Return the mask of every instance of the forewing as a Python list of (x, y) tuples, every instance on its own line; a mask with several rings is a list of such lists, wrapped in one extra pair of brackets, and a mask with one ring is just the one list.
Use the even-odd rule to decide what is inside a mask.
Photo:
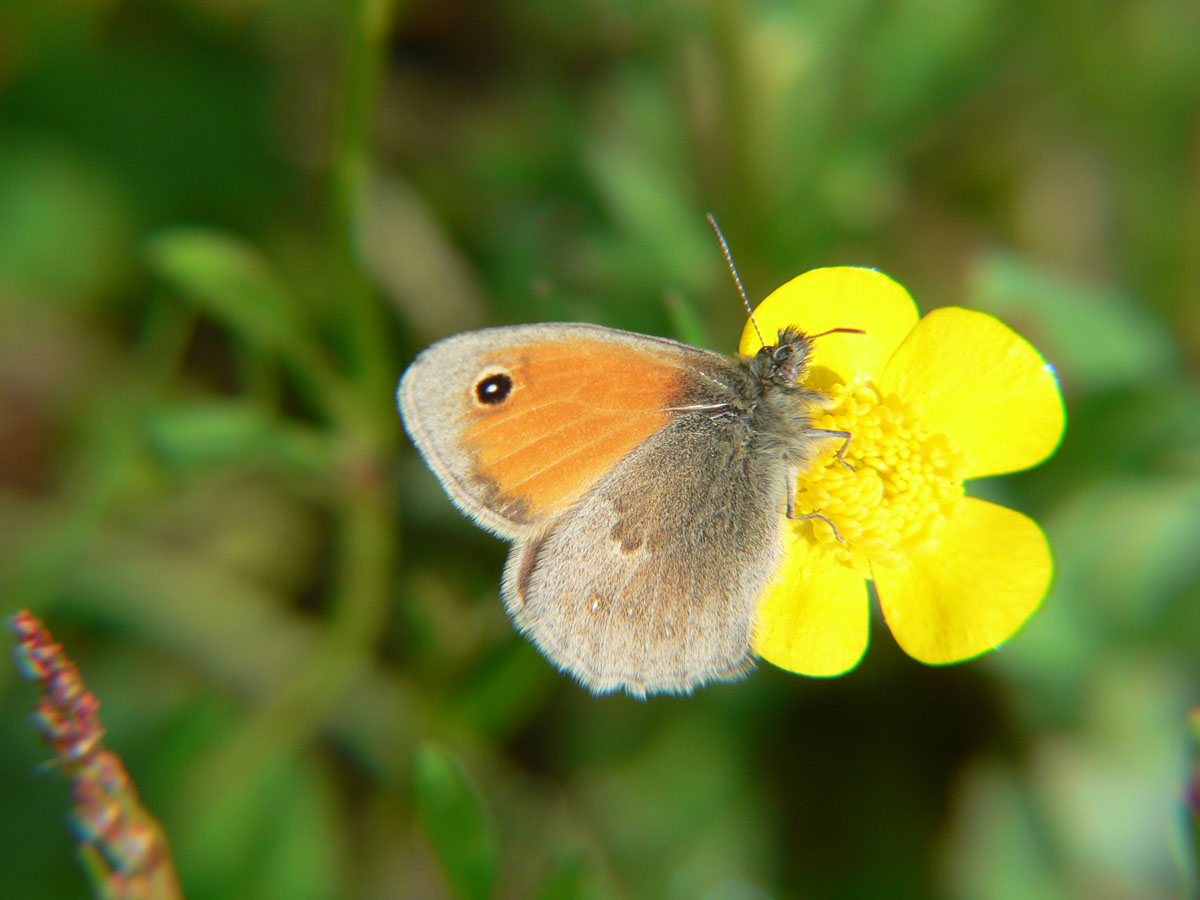
[[(409, 433), (456, 503), (477, 521), (506, 538), (529, 536), (568, 510), (636, 447), (672, 421), (671, 409), (692, 392), (701, 372), (726, 366), (723, 357), (671, 341), (588, 325), (531, 325), (471, 332), (442, 341), (422, 353), (404, 375), (399, 390), (400, 408)], [(498, 373), (512, 378), (511, 394), (500, 404), (481, 403), (475, 390), (481, 379)]]

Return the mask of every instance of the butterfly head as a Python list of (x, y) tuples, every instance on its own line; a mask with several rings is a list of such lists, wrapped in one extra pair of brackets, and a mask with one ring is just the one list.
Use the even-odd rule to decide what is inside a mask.
[(865, 334), (861, 328), (835, 328), (813, 335), (808, 334), (795, 326), (788, 326), (780, 330), (777, 343), (763, 346), (749, 363), (749, 368), (763, 382), (786, 388), (798, 387), (805, 379), (811, 364), (811, 356), (815, 339), (831, 334), (838, 333)]
[(797, 327), (789, 326), (779, 331), (779, 339), (776, 344), (763, 346), (758, 352), (751, 363), (751, 369), (761, 380), (784, 387), (796, 385), (804, 379), (809, 368), (812, 345), (812, 339)]

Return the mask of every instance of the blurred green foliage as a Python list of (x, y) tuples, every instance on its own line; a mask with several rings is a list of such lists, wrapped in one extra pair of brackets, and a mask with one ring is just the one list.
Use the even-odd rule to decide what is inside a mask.
[[(1171, 898), (1197, 889), (1182, 799), (1191, 767), (1187, 711), (1200, 700), (1200, 15), (1192, 0), (711, 2), (322, 3), (317, 0), (17, 0), (0, 5), (0, 613), (28, 605), (47, 620), (103, 703), (110, 738), (169, 831), (189, 898), (860, 898)], [(504, 548), (459, 517), (401, 435), (391, 398), (404, 364), (432, 338), (488, 323), (581, 319), (734, 348), (742, 314), (702, 215), (717, 212), (753, 297), (819, 264), (875, 265), (908, 286), (923, 308), (956, 303), (995, 312), (1031, 339), (1058, 368), (1069, 404), (1070, 429), (1055, 460), (1033, 472), (977, 486), (1044, 522), (1058, 555), (1058, 585), (1042, 611), (1001, 652), (962, 666), (930, 670), (903, 657), (883, 628), (862, 667), (837, 681), (802, 680), (768, 668), (685, 701), (588, 697), (512, 633), (496, 596)], [(24, 722), (33, 694), (0, 666), (0, 867), (6, 896), (80, 896), (88, 892), (62, 826), (63, 786), (35, 773), (43, 752)]]

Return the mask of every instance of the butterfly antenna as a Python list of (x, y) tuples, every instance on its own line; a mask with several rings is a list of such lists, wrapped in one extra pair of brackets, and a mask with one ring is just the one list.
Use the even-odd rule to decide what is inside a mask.
[(822, 336), (837, 333), (866, 334), (867, 332), (863, 329), (848, 327), (836, 327), (820, 333), (807, 336), (809, 340), (813, 340)]
[(728, 266), (736, 285), (739, 294), (761, 343), (765, 346), (766, 342), (755, 318), (753, 309), (749, 301), (738, 272), (734, 263), (728, 243), (713, 213), (707, 212), (706, 217), (717, 238)]

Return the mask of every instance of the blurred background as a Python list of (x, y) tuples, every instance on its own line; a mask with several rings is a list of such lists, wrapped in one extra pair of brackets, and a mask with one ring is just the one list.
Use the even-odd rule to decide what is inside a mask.
[[(1175, 898), (1196, 890), (1183, 792), (1196, 762), (1186, 716), (1200, 697), (1200, 9), (1192, 0), (712, 2), (189, 0), (11, 0), (0, 5), (0, 614), (27, 606), (46, 619), (102, 701), (109, 737), (170, 834), (188, 897), (387, 898)], [(996, 313), (1032, 340), (1060, 372), (1070, 421), (1063, 447), (1046, 466), (977, 488), (1043, 522), (1057, 553), (1057, 583), (1043, 610), (1003, 650), (962, 666), (929, 669), (903, 656), (880, 622), (863, 665), (838, 680), (800, 679), (769, 667), (686, 700), (589, 697), (511, 631), (497, 595), (505, 547), (459, 516), (403, 436), (392, 400), (397, 378), (416, 352), (439, 336), (489, 324), (582, 319), (734, 350), (744, 316), (703, 215), (714, 210), (754, 299), (808, 268), (838, 264), (876, 266), (907, 286), (924, 310), (953, 303)], [(88, 895), (65, 824), (69, 795), (27, 722), (37, 692), (0, 665), (0, 893), (11, 897)]]

